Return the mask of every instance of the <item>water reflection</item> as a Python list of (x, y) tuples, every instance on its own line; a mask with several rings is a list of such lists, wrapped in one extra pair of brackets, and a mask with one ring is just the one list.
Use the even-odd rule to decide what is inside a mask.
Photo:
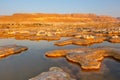
[[(52, 41), (50, 42), (42, 40), (38, 41), (21, 40), (9, 39), (0, 39), (0, 46), (10, 44), (14, 44), (26, 46), (29, 48), (27, 51), (23, 52), (20, 54), (13, 55), (6, 58), (0, 60), (0, 80), (26, 80), (39, 74), (46, 71), (51, 67), (56, 66), (60, 67), (65, 70), (65, 71), (70, 73), (71, 75), (79, 80), (114, 80), (119, 80), (120, 72), (120, 63), (114, 60), (110, 59), (105, 59), (102, 64), (101, 69), (97, 71), (85, 71), (81, 70), (80, 65), (77, 65), (73, 63), (69, 63), (65, 58), (55, 58), (57, 59), (51, 58), (53, 59), (45, 57), (44, 54), (46, 51), (58, 49), (62, 49), (79, 48), (83, 46), (68, 45), (66, 46), (54, 46), (54, 42), (56, 42), (57, 41)], [(105, 46), (120, 47), (120, 44), (115, 44), (107, 42), (102, 42), (104, 43), (95, 44), (91, 46), (85, 46), (88, 47), (94, 47)]]

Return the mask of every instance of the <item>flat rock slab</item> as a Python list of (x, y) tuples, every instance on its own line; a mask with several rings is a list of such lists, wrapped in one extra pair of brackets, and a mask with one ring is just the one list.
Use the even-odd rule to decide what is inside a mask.
[(48, 72), (44, 72), (37, 76), (33, 78), (32, 78), (28, 80), (77, 80), (72, 78), (71, 78), (69, 74), (63, 71), (61, 68), (57, 67), (51, 67)]
[(13, 54), (19, 53), (28, 49), (28, 48), (24, 46), (12, 45), (7, 45), (3, 46), (0, 46), (0, 58), (6, 57)]
[(59, 41), (54, 44), (58, 46), (70, 45), (71, 44), (85, 46), (90, 45), (96, 43), (101, 43), (102, 42), (107, 38), (103, 37), (95, 37), (97, 38), (89, 39), (85, 39), (75, 38), (71, 38), (63, 41)]
[(108, 40), (110, 41), (108, 42), (116, 43), (120, 43), (120, 38), (112, 38)]
[(66, 57), (67, 60), (80, 64), (82, 69), (88, 69), (86, 70), (91, 69), (99, 69), (101, 65), (102, 60), (106, 57), (112, 57), (116, 59), (120, 60), (120, 52), (119, 48), (105, 47), (101, 47), (103, 48), (84, 48), (65, 50), (57, 50), (46, 52), (45, 55), (49, 57), (64, 57), (62, 56)]

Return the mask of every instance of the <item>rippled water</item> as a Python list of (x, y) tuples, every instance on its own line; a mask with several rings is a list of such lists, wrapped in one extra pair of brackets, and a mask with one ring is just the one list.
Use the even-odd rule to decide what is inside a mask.
[[(67, 46), (54, 46), (54, 42), (56, 42), (57, 41), (52, 41), (50, 42), (42, 40), (40, 41), (34, 41), (24, 40), (6, 39), (0, 39), (0, 46), (10, 44), (14, 44), (26, 46), (29, 48), (28, 50), (19, 54), (12, 55), (8, 57), (1, 59), (0, 60), (0, 80), (27, 80), (32, 77), (36, 76), (42, 72), (48, 71), (49, 68), (55, 66), (57, 66), (65, 70), (65, 71), (70, 73), (72, 77), (74, 77), (78, 79), (79, 80), (119, 80), (120, 76), (120, 61), (118, 61), (108, 58), (104, 59), (104, 60), (100, 69), (101, 70), (93, 71), (87, 71), (81, 70), (80, 65), (73, 63), (69, 62), (64, 58), (48, 58), (43, 54), (46, 52), (50, 50), (61, 49), (79, 48), (83, 47), (81, 46), (69, 45)], [(104, 43), (95, 44), (91, 46), (86, 46), (88, 47), (92, 47), (107, 46), (120, 47), (120, 44), (115, 44), (107, 42), (102, 42)]]

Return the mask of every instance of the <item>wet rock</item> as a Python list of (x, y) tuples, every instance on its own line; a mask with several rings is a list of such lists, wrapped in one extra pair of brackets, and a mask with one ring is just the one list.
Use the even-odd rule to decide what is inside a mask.
[(33, 36), (29, 37), (29, 40), (36, 41), (37, 41), (41, 40), (41, 38), (37, 36)]
[(62, 41), (57, 42), (54, 44), (60, 46), (69, 45), (71, 44), (84, 46), (90, 45), (95, 43), (99, 43), (103, 42), (106, 38), (104, 37), (94, 37), (96, 38), (86, 39), (76, 38), (72, 38)]
[(74, 46), (75, 45), (78, 45), (85, 46), (93, 44), (93, 40), (89, 40), (81, 39), (77, 39), (73, 41)]
[(59, 41), (55, 43), (55, 45), (60, 46), (62, 46), (72, 44), (73, 40), (76, 40), (73, 38), (71, 38), (63, 41)]
[(82, 34), (84, 35), (77, 35), (74, 37), (78, 38), (87, 39), (94, 39), (96, 37), (92, 35), (86, 35)]
[(56, 40), (60, 40), (60, 37), (58, 36), (36, 36), (41, 40), (51, 40), (49, 41)]
[(6, 57), (13, 54), (19, 53), (28, 49), (28, 48), (24, 46), (12, 45), (7, 45), (3, 46), (0, 46), (0, 58)]
[(60, 40), (60, 37), (58, 36), (44, 36), (43, 40)]
[[(111, 73), (110, 72), (109, 68), (104, 64), (102, 64), (102, 68), (98, 70), (91, 70), (83, 71), (85, 70), (79, 71), (79, 73), (77, 75), (79, 78), (78, 80), (114, 80), (112, 74), (111, 76), (105, 75), (107, 74)], [(79, 76), (80, 76), (81, 77), (79, 77)]]
[(45, 55), (49, 57), (62, 57), (66, 56), (68, 50), (56, 50), (47, 52), (46, 53)]
[(108, 40), (110, 41), (108, 42), (116, 43), (120, 43), (120, 37), (118, 36), (114, 36)]
[(103, 59), (103, 55), (104, 51), (100, 50), (88, 50), (90, 49), (79, 52), (69, 53), (70, 54), (66, 55), (66, 58), (70, 61), (78, 63), (81, 65), (81, 68), (86, 69), (99, 69), (101, 64), (102, 63), (98, 61)]
[(46, 56), (53, 57), (58, 57), (65, 56), (67, 60), (80, 64), (82, 69), (99, 69), (101, 65), (102, 60), (106, 57), (112, 57), (116, 59), (120, 60), (120, 52), (119, 48), (104, 47), (102, 48), (84, 48), (76, 49), (64, 50), (60, 50), (50, 51), (45, 54)]
[(72, 78), (71, 78), (69, 74), (63, 71), (61, 68), (57, 67), (51, 67), (48, 72), (44, 72), (37, 76), (33, 78), (32, 78), (28, 80), (77, 80)]

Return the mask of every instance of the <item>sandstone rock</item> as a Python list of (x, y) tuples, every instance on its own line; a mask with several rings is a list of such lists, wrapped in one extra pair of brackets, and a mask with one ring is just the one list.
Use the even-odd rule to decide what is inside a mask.
[(99, 69), (101, 65), (102, 60), (106, 57), (112, 57), (116, 59), (120, 60), (120, 52), (119, 48), (105, 47), (101, 48), (84, 48), (76, 49), (64, 50), (60, 50), (50, 51), (45, 54), (46, 56), (53, 57), (58, 57), (65, 56), (67, 60), (77, 63), (78, 63), (80, 64), (82, 69)]
[(6, 57), (13, 54), (19, 53), (28, 49), (28, 48), (24, 46), (12, 45), (7, 45), (3, 46), (0, 46), (0, 58)]
[(37, 76), (33, 78), (32, 78), (28, 80), (77, 80), (72, 78), (71, 78), (69, 74), (63, 71), (61, 68), (57, 67), (51, 67), (48, 72), (44, 72)]

